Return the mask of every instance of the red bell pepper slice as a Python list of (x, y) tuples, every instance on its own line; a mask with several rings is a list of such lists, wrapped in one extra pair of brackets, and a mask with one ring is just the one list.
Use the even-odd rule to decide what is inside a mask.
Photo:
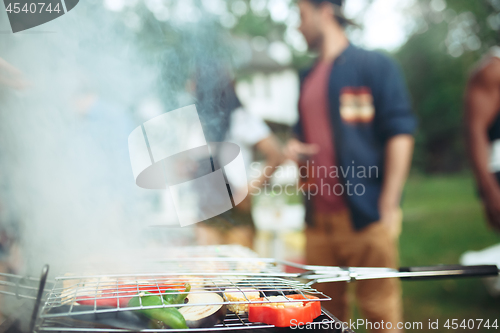
[(179, 292), (184, 291), (184, 284), (174, 283), (172, 284), (146, 285), (119, 285), (116, 287), (112, 287), (99, 289), (97, 294), (93, 295), (89, 294), (85, 295), (77, 295), (75, 301), (81, 305), (94, 306), (94, 304), (98, 307), (116, 307), (119, 303), (119, 307), (126, 307), (131, 299), (139, 293), (137, 292), (148, 292), (154, 294), (159, 294), (163, 293), (167, 290), (178, 289)]
[[(303, 306), (297, 307), (278, 307), (274, 306), (270, 303), (250, 303), (248, 309), (248, 317), (250, 322), (257, 322), (275, 326), (278, 327), (289, 327), (295, 324), (297, 325), (301, 325), (313, 322), (313, 320), (321, 315), (321, 306), (318, 298), (313, 296), (297, 294), (290, 295), (286, 295), (287, 298), (295, 300), (313, 300), (309, 301), (303, 302)], [(268, 301), (264, 298), (260, 298), (254, 301)]]

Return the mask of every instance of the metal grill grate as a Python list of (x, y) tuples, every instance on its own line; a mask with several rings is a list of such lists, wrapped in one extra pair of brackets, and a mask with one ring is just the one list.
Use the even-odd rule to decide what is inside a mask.
[[(65, 331), (125, 331), (134, 328), (126, 326), (122, 329), (118, 328), (114, 330), (95, 328), (91, 322), (86, 322), (89, 318), (93, 318), (120, 313), (125, 315), (140, 309), (176, 307), (189, 306), (185, 304), (181, 304), (146, 307), (142, 306), (133, 308), (127, 307), (128, 301), (139, 293), (150, 292), (159, 295), (166, 294), (166, 289), (171, 294), (184, 293), (184, 283), (188, 283), (192, 286), (189, 294), (202, 293), (217, 293), (223, 297), (223, 302), (218, 304), (233, 305), (248, 304), (252, 302), (259, 303), (271, 303), (270, 296), (284, 296), (283, 302), (303, 302), (304, 300), (291, 299), (286, 295), (299, 294), (306, 298), (313, 295), (319, 302), (331, 299), (316, 290), (297, 281), (279, 277), (234, 275), (225, 277), (206, 274), (197, 276), (191, 275), (184, 276), (176, 275), (163, 276), (142, 274), (140, 275), (128, 275), (81, 277), (67, 277), (57, 278), (55, 285), (48, 297), (44, 308), (40, 316), (41, 320), (38, 331), (47, 331), (60, 330), (63, 326)], [(223, 322), (208, 330), (258, 329), (272, 326), (249, 322), (246, 315), (228, 312)], [(238, 301), (229, 300), (225, 294), (229, 292), (239, 292), (245, 298)], [(259, 293), (260, 300), (255, 300), (249, 295), (250, 291)], [(152, 331), (170, 331), (156, 329)], [(212, 304), (196, 304), (201, 305), (214, 305)]]
[(24, 277), (12, 274), (0, 273), (0, 294), (2, 294), (10, 296), (14, 296), (20, 299), (36, 300), (37, 292), (38, 292), (40, 279), (35, 278), (31, 277)]
[(248, 275), (263, 274), (274, 275), (282, 273), (278, 263), (275, 259), (263, 258), (258, 258), (254, 252), (241, 246), (223, 245), (221, 246), (187, 247), (178, 248), (148, 249), (139, 253), (131, 252), (120, 253), (111, 260), (105, 257), (94, 258), (65, 266), (66, 272), (72, 272), (79, 276), (90, 275), (140, 274), (145, 272), (166, 275), (193, 274), (193, 275), (210, 273), (228, 275), (235, 273)]
[[(269, 328), (273, 328), (275, 326), (249, 322), (247, 317), (232, 313), (228, 313), (222, 323), (210, 328), (196, 328), (186, 329), (185, 331), (191, 332), (220, 331), (246, 330), (259, 330)], [(44, 321), (44, 325), (37, 330), (39, 332), (49, 332), (53, 331), (62, 332), (123, 332), (137, 331), (132, 329), (106, 328), (85, 327), (83, 326), (75, 327), (71, 321), (64, 321), (52, 319), (48, 319)], [(183, 331), (185, 330), (156, 329), (146, 329), (148, 328), (139, 330), (141, 332), (176, 332)]]
[[(272, 302), (266, 297), (279, 295), (285, 297), (289, 294), (297, 294), (315, 296), (321, 301), (331, 299), (317, 291), (299, 282), (282, 278), (233, 276), (228, 278), (216, 276), (208, 276), (164, 277), (126, 276), (111, 278), (102, 276), (93, 278), (72, 278), (56, 279), (56, 284), (49, 296), (46, 303), (46, 310), (65, 305), (70, 307), (67, 313), (49, 314), (41, 314), (45, 318), (71, 315), (77, 313), (85, 314), (115, 311), (130, 311), (123, 304), (139, 293), (149, 292), (163, 295), (167, 289), (176, 290), (172, 294), (178, 294), (183, 292), (183, 285), (187, 282), (192, 286), (189, 294), (214, 292), (222, 295), (229, 290), (241, 292), (247, 300), (239, 302), (229, 302), (225, 296), (224, 304), (244, 304), (251, 301), (246, 295), (247, 290), (258, 291), (264, 300), (258, 303)], [(83, 303), (93, 305), (95, 310), (80, 310), (78, 305)], [(115, 309), (98, 309), (104, 305), (117, 307)], [(301, 302), (293, 299), (287, 299), (287, 302)], [(176, 304), (176, 307), (185, 305)]]
[[(187, 329), (186, 332), (200, 332), (223, 331), (248, 330), (253, 330), (274, 332), (275, 326), (249, 322), (247, 317), (232, 313), (228, 313), (222, 323), (210, 328)], [(38, 332), (122, 332), (126, 332), (137, 331), (137, 330), (113, 328), (100, 328), (76, 327), (69, 321), (66, 322), (53, 319), (46, 319), (43, 326), (39, 327)], [(317, 324), (317, 328), (328, 326), (333, 328), (338, 327), (342, 325), (334, 326), (341, 323), (340, 321), (329, 313), (323, 310), (322, 315), (315, 320)], [(139, 332), (178, 332), (183, 330), (157, 329), (143, 329)], [(336, 332), (343, 332), (347, 333), (352, 331), (345, 328), (339, 328)]]

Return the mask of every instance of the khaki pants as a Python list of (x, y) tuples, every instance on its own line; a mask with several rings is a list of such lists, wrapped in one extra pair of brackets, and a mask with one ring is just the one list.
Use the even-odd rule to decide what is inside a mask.
[(218, 216), (197, 224), (196, 229), (196, 239), (198, 245), (225, 245), (234, 244), (243, 246), (252, 249), (254, 248), (255, 228), (253, 219), (251, 213), (251, 197), (249, 194), (240, 205)]
[(254, 228), (247, 226), (235, 226), (228, 230), (223, 230), (210, 226), (200, 224), (196, 226), (196, 232), (197, 244), (205, 246), (210, 245), (240, 245), (252, 249), (254, 248), (254, 242), (255, 232)]
[[(360, 267), (383, 267), (396, 268), (398, 264), (398, 238), (403, 215), (400, 211), (393, 215), (399, 220), (393, 222), (398, 225), (390, 232), (386, 226), (379, 223), (374, 223), (359, 231), (354, 230), (348, 211), (337, 214), (317, 215), (314, 221), (314, 227), (309, 227), (306, 231), (306, 259), (308, 264), (314, 265)], [(393, 329), (387, 331), (396, 332), (397, 323), (402, 321), (402, 294), (399, 279), (377, 279), (373, 280), (358, 281), (354, 283), (355, 293), (359, 308), (365, 319), (373, 323), (391, 322)], [(346, 281), (314, 285), (316, 288), (332, 298), (332, 300), (323, 304), (325, 308), (342, 321), (349, 322), (350, 316), (350, 306)], [(383, 332), (383, 330), (372, 330), (372, 332)]]

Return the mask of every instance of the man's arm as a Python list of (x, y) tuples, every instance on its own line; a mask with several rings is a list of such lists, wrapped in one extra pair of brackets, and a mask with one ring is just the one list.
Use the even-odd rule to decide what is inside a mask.
[(279, 166), (283, 163), (285, 159), (283, 155), (281, 146), (278, 140), (275, 135), (271, 135), (256, 144), (256, 149), (264, 155), (266, 160), (264, 170), (261, 176), (257, 179), (252, 182), (251, 190), (262, 187), (265, 183), (273, 174)]
[(393, 231), (397, 234), (396, 226), (394, 226), (395, 220), (395, 214), (399, 214), (401, 198), (404, 186), (411, 166), (414, 144), (414, 138), (410, 135), (397, 135), (392, 137), (387, 141), (385, 154), (384, 173), (384, 181), (382, 186), (382, 190), (379, 202), (380, 219), (384, 223)]
[(379, 80), (382, 84), (374, 89), (374, 97), (376, 101), (376, 123), (380, 139), (384, 141), (384, 171), (382, 189), (378, 200), (380, 221), (387, 226), (391, 234), (398, 235), (400, 230), (401, 212), (400, 206), (403, 189), (411, 166), (414, 144), (413, 134), (417, 126), (417, 120), (413, 113), (408, 91), (400, 69), (391, 59), (382, 56), (369, 70), (374, 71), (373, 80)]
[(256, 195), (260, 193), (260, 189), (265, 186), (267, 182), (280, 165), (284, 162), (284, 157), (281, 146), (277, 137), (273, 134), (272, 134), (255, 144), (255, 148), (265, 156), (265, 166), (262, 173), (259, 177), (250, 181), (249, 188), (249, 196), (238, 205), (238, 208), (244, 211), (251, 211), (251, 195)]
[(496, 59), (492, 59), (488, 65), (474, 75), (471, 79), (468, 86), (466, 96), (466, 121), (468, 149), (477, 183), (483, 197), (485, 207), (490, 224), (495, 228), (500, 230), (500, 188), (495, 177), (489, 170), (489, 159), (491, 146), (488, 136), (488, 131), (497, 116), (500, 109), (500, 60)]

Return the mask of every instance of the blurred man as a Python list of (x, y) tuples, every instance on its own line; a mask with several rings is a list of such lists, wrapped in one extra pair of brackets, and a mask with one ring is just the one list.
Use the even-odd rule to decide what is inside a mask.
[[(299, 105), (299, 122), (295, 129), (298, 139), (292, 139), (286, 147), (290, 158), (297, 160), (308, 158), (309, 193), (306, 238), (306, 258), (308, 264), (321, 265), (362, 267), (398, 267), (397, 243), (402, 220), (400, 201), (405, 181), (410, 167), (414, 141), (412, 135), (417, 125), (412, 113), (406, 87), (399, 70), (392, 60), (378, 53), (363, 50), (350, 44), (344, 32), (344, 26), (350, 23), (342, 14), (343, 0), (299, 0), (302, 21), (300, 29), (306, 40), (310, 49), (318, 53), (319, 57), (313, 68), (303, 75)], [(383, 322), (392, 326), (391, 332), (397, 332), (396, 326), (402, 319), (401, 289), (398, 281), (391, 279), (362, 281), (356, 283), (356, 294), (362, 314), (377, 327)], [(344, 321), (348, 321), (350, 316), (346, 282), (317, 286), (333, 300), (325, 305), (327, 309)]]
[(468, 147), (477, 183), (482, 197), (485, 210), (490, 225), (500, 232), (500, 47), (494, 47), (473, 73), (469, 81), (466, 94), (466, 120)]

